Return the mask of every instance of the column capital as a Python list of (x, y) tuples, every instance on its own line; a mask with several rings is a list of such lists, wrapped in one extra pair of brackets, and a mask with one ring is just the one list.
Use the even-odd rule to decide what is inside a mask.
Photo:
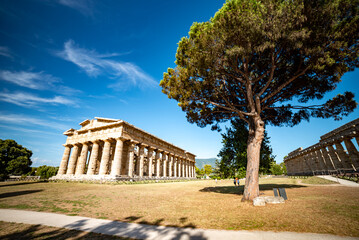
[(70, 147), (70, 148), (74, 145), (72, 144), (63, 144), (64, 147)]
[(139, 143), (139, 147), (143, 148), (141, 147), (146, 148), (150, 145), (143, 143)]
[(164, 150), (160, 149), (156, 149), (155, 152), (158, 153), (164, 152)]

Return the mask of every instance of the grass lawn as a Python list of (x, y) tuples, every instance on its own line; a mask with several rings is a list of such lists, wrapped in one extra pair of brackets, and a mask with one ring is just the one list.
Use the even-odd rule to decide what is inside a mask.
[(244, 181), (241, 181), (241, 187), (234, 187), (232, 180), (221, 180), (216, 183), (212, 180), (185, 182), (146, 184), (120, 185), (75, 183), (14, 183), (4, 182), (0, 183), (0, 208), (9, 208), (61, 213), (66, 214), (131, 222), (170, 226), (233, 230), (259, 230), (325, 233), (348, 236), (359, 236), (359, 188), (339, 186), (335, 184), (307, 185), (300, 185), (302, 179), (278, 178), (260, 179), (260, 190), (264, 195), (273, 196), (273, 187), (285, 187), (289, 199), (284, 204), (255, 207), (250, 203), (241, 201)]

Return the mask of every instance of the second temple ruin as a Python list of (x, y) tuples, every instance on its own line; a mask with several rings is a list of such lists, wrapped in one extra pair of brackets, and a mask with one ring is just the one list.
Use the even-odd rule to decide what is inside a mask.
[(82, 121), (80, 130), (70, 129), (63, 133), (67, 138), (64, 152), (58, 173), (52, 180), (115, 180), (177, 178), (195, 178), (195, 155), (142, 130), (122, 120), (95, 117), (95, 119)]
[(323, 175), (337, 173), (348, 173), (359, 172), (359, 152), (353, 142), (354, 138), (359, 146), (359, 118), (358, 118), (320, 137), (320, 142), (305, 149), (299, 148), (289, 153), (287, 157), (284, 160), (287, 170), (287, 175)]

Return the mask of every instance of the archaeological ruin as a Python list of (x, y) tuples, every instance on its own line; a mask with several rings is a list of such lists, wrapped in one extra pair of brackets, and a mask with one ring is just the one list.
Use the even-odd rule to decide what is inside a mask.
[(316, 144), (304, 149), (299, 148), (289, 153), (284, 161), (286, 166), (288, 175), (320, 175), (344, 173), (350, 173), (359, 172), (359, 153), (357, 148), (352, 141), (355, 139), (359, 146), (359, 118), (358, 118), (320, 137), (320, 141)]
[(195, 178), (195, 155), (138, 128), (122, 120), (96, 117), (94, 120), (86, 120), (80, 123), (81, 127), (80, 130), (70, 129), (63, 133), (67, 138), (64, 152), (58, 173), (52, 180), (107, 180), (111, 181), (122, 180), (170, 179), (181, 178)]

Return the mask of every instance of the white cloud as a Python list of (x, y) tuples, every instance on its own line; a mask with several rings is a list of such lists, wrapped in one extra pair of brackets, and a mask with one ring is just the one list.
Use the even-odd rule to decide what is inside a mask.
[(32, 89), (41, 90), (49, 90), (63, 94), (68, 95), (81, 92), (81, 91), (59, 84), (61, 81), (60, 79), (52, 76), (52, 75), (41, 72), (31, 72), (23, 71), (13, 72), (5, 70), (0, 70), (0, 79), (20, 86)]
[(36, 118), (20, 114), (6, 114), (2, 112), (0, 112), (0, 122), (18, 125), (24, 126), (25, 125), (33, 125), (45, 127), (59, 130), (64, 131), (70, 128), (66, 125), (57, 123), (58, 122), (47, 121), (43, 119)]
[(93, 14), (93, 2), (90, 0), (58, 0), (58, 3), (65, 6), (76, 10), (86, 16), (92, 16)]
[(5, 92), (1, 92), (0, 95), (0, 101), (8, 102), (14, 104), (24, 107), (32, 107), (44, 104), (59, 105), (75, 105), (75, 103), (71, 100), (65, 98), (61, 96), (56, 96), (52, 98), (44, 98), (28, 93), (21, 92), (11, 93)]
[(57, 54), (62, 58), (75, 64), (87, 73), (91, 77), (96, 77), (100, 75), (105, 74), (112, 78), (119, 80), (114, 84), (110, 85), (109, 87), (121, 88), (128, 85), (132, 85), (142, 87), (155, 85), (156, 83), (151, 76), (145, 73), (141, 68), (136, 65), (132, 63), (126, 62), (121, 62), (110, 59), (110, 57), (116, 56), (120, 55), (115, 53), (111, 54), (99, 54), (95, 51), (81, 48), (76, 45), (72, 39), (64, 43), (64, 50)]
[(12, 59), (13, 57), (10, 50), (9, 49), (9, 48), (2, 46), (0, 46), (0, 56), (2, 56), (7, 57)]

